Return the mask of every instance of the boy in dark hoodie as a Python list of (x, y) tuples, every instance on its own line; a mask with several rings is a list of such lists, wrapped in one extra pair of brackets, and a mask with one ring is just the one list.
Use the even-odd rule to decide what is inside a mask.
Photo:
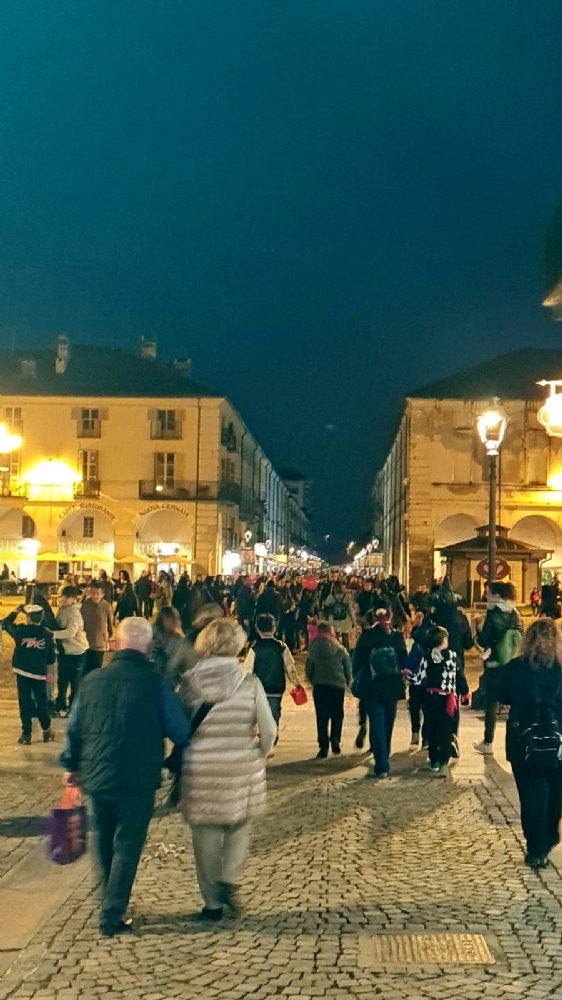
[[(43, 624), (44, 610), (38, 605), (31, 604), (24, 607), (19, 607), (0, 623), (1, 628), (13, 638), (15, 645), (12, 660), (12, 666), (16, 677), (22, 733), (18, 740), (18, 744), (31, 745), (32, 720), (35, 709), (43, 732), (43, 742), (50, 742), (55, 738), (51, 728), (51, 719), (48, 705), (47, 682), (48, 669), (55, 661), (55, 648), (52, 634)], [(23, 612), (26, 616), (26, 624), (16, 624), (16, 619)]]

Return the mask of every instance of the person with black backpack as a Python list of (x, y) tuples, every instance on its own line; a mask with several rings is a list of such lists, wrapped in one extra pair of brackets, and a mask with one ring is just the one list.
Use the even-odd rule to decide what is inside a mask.
[(378, 779), (385, 779), (389, 776), (391, 745), (398, 701), (406, 699), (403, 675), (408, 666), (408, 655), (403, 633), (392, 629), (392, 612), (387, 609), (379, 609), (375, 614), (376, 625), (363, 632), (354, 657), (355, 676), (351, 691), (364, 707), (369, 721), (369, 732), (370, 748), (374, 758), (374, 771), (367, 776)]
[[(259, 614), (256, 620), (256, 630), (259, 636), (250, 649), (244, 662), (244, 666), (248, 672), (253, 673), (261, 682), (266, 694), (270, 709), (278, 730), (281, 716), (281, 706), (287, 679), (297, 689), (300, 685), (293, 657), (287, 645), (275, 638), (276, 620), (272, 614)], [(277, 737), (275, 743), (279, 742)]]
[(341, 581), (336, 580), (333, 585), (332, 592), (325, 600), (323, 608), (325, 619), (330, 622), (337, 637), (346, 650), (350, 650), (349, 634), (356, 624), (356, 616), (351, 598)]
[(553, 620), (546, 618), (534, 622), (523, 637), (519, 655), (502, 669), (497, 689), (501, 703), (510, 706), (506, 729), (506, 756), (511, 765), (519, 796), (521, 823), (527, 846), (525, 864), (534, 869), (547, 868), (549, 852), (560, 842), (559, 828), (562, 811), (562, 637)]

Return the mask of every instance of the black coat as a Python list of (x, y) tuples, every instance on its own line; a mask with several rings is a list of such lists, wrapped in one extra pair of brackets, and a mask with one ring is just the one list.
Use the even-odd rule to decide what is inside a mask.
[(75, 724), (80, 749), (79, 756), (80, 785), (87, 794), (112, 796), (123, 795), (132, 796), (147, 793), (159, 787), (164, 756), (164, 729), (159, 709), (159, 689), (162, 682), (147, 657), (133, 650), (124, 650), (115, 654), (109, 667), (103, 670), (96, 670), (85, 677), (80, 687)]
[(256, 607), (256, 617), (261, 614), (270, 614), (278, 621), (282, 611), (282, 603), (281, 598), (278, 592), (272, 588), (266, 588), (261, 595), (257, 598)]
[(116, 616), (120, 621), (128, 617), (132, 617), (138, 615), (139, 609), (138, 599), (132, 584), (130, 582), (124, 584), (118, 598), (116, 608)]
[(499, 674), (497, 694), (501, 704), (509, 705), (510, 709), (506, 727), (506, 756), (509, 761), (515, 763), (523, 762), (524, 756), (524, 748), (519, 739), (520, 727), (532, 720), (537, 704), (544, 704), (551, 708), (560, 726), (562, 727), (562, 672), (559, 665), (554, 664), (549, 668), (533, 669), (523, 657), (517, 657), (500, 669)]
[[(449, 647), (456, 655), (460, 667), (464, 670), (464, 662), (465, 652), (474, 647), (474, 641), (469, 622), (464, 613), (452, 605), (438, 604), (430, 615), (425, 619), (423, 624), (425, 633), (433, 625), (445, 628), (449, 635)], [(416, 633), (415, 640), (424, 645)]]
[(378, 625), (372, 628), (365, 629), (359, 637), (352, 658), (352, 671), (354, 678), (363, 667), (369, 664), (372, 651), (376, 648), (385, 648), (390, 647), (394, 649), (396, 653), (400, 670), (406, 670), (408, 666), (408, 655), (404, 637), (401, 632), (393, 630), (388, 633)]

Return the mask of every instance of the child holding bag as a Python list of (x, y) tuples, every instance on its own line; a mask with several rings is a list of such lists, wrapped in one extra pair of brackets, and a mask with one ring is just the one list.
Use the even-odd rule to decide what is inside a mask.
[(428, 630), (425, 642), (428, 650), (423, 657), (415, 679), (419, 685), (425, 685), (426, 689), (423, 706), (429, 755), (429, 769), (435, 777), (449, 778), (449, 761), (452, 755), (452, 742), (459, 695), (462, 704), (468, 704), (469, 690), (467, 682), (458, 662), (456, 654), (448, 648), (449, 637), (446, 629), (438, 626), (434, 626)]

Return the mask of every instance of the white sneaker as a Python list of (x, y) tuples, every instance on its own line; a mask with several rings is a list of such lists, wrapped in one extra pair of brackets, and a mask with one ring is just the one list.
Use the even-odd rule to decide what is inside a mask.
[(479, 743), (473, 743), (474, 749), (479, 753), (483, 755), (493, 755), (494, 752), (492, 744), (489, 744), (483, 741)]

